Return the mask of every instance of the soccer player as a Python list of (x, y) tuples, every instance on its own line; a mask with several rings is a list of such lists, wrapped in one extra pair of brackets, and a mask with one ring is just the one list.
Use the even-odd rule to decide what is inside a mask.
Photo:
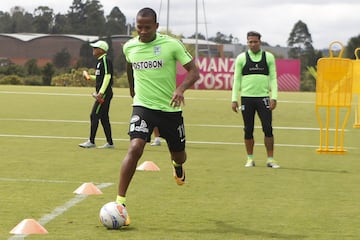
[[(280, 167), (273, 157), (274, 151), (274, 141), (272, 125), (272, 111), (276, 108), (278, 90), (275, 58), (272, 54), (261, 49), (261, 34), (254, 31), (247, 32), (247, 42), (249, 49), (245, 52), (237, 56), (235, 64), (234, 81), (232, 91), (232, 110), (237, 113), (241, 109), (244, 125), (244, 138), (247, 155), (247, 161), (244, 167), (255, 167), (255, 162), (253, 158), (254, 140), (253, 134), (254, 130), (254, 119), (256, 111), (260, 119), (264, 136), (264, 142), (267, 154), (267, 159), (266, 166), (272, 168), (278, 168)], [(241, 106), (239, 109), (238, 100), (239, 91), (241, 96)]]
[(107, 53), (109, 46), (105, 41), (100, 40), (89, 45), (93, 47), (93, 56), (98, 59), (96, 66), (95, 75), (89, 75), (85, 70), (83, 75), (86, 80), (95, 80), (96, 84), (95, 88), (96, 92), (92, 95), (95, 99), (92, 110), (90, 116), (90, 135), (89, 140), (83, 143), (79, 144), (80, 147), (87, 148), (96, 148), (95, 138), (99, 123), (100, 119), (106, 137), (107, 143), (106, 143), (98, 148), (114, 148), (112, 136), (111, 126), (109, 118), (109, 113), (110, 103), (113, 97), (112, 85), (113, 83), (112, 77), (113, 75), (113, 66), (111, 60), (107, 57)]
[[(123, 49), (127, 62), (127, 71), (130, 90), (130, 94), (133, 98), (133, 110), (129, 128), (130, 144), (126, 155), (122, 163), (120, 173), (118, 190), (117, 203), (125, 205), (126, 201), (126, 193), (137, 166), (138, 161), (142, 155), (145, 145), (150, 139), (154, 127), (158, 127), (160, 135), (166, 140), (174, 169), (174, 177), (178, 185), (183, 185), (185, 181), (185, 172), (182, 166), (186, 160), (185, 141), (185, 131), (181, 107), (184, 102), (184, 92), (194, 84), (199, 77), (199, 71), (195, 64), (194, 60), (181, 42), (168, 36), (157, 33), (158, 24), (156, 14), (154, 10), (150, 8), (143, 8), (137, 13), (136, 20), (136, 27), (138, 36), (130, 40), (124, 45)], [(184, 80), (176, 87), (176, 62), (179, 61), (188, 72)]]
[(153, 132), (154, 137), (154, 141), (149, 145), (153, 146), (160, 146), (161, 144), (161, 140), (159, 131), (157, 127), (154, 127)]

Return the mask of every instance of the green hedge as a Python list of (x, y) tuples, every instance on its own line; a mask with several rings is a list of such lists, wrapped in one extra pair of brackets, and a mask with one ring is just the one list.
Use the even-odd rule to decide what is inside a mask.
[[(94, 74), (94, 69), (78, 68), (80, 69), (72, 69), (69, 73), (65, 73), (57, 75), (52, 78), (51, 85), (54, 86), (74, 86), (78, 87), (85, 86), (95, 86), (95, 81), (88, 81), (83, 78), (82, 73), (86, 69), (90, 74)], [(17, 75), (0, 75), (0, 84), (7, 85), (43, 85), (42, 76), (40, 75), (26, 76), (22, 77)], [(113, 75), (113, 87), (123, 88), (127, 88), (129, 87), (127, 79), (126, 72), (120, 76)]]

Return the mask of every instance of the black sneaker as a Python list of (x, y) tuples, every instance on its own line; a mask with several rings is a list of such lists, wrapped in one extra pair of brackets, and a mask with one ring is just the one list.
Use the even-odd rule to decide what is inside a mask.
[(178, 185), (183, 185), (185, 182), (185, 172), (182, 166), (177, 166), (179, 167), (174, 167), (174, 176), (175, 180)]

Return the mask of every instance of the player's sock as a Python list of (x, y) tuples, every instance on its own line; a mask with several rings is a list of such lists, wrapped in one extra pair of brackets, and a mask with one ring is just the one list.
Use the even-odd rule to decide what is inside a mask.
[(252, 155), (247, 155), (247, 160), (253, 160), (253, 155), (251, 154)]
[(179, 164), (174, 161), (172, 162), (175, 169), (176, 174), (179, 178), (180, 177), (183, 175), (183, 171), (182, 164)]
[(271, 162), (274, 161), (273, 157), (268, 157), (267, 160), (267, 162)]
[(118, 195), (116, 199), (116, 203), (121, 204), (124, 206), (125, 206), (126, 201), (126, 197), (123, 197)]

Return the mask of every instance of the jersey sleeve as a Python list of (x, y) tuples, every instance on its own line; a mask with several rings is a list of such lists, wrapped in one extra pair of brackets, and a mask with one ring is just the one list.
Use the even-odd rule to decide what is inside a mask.
[(232, 102), (237, 102), (239, 97), (239, 93), (241, 86), (242, 73), (242, 69), (245, 59), (245, 54), (239, 54), (235, 61), (235, 67), (233, 79), (232, 96)]
[(183, 43), (178, 40), (175, 40), (173, 44), (176, 46), (174, 46), (175, 52), (175, 56), (176, 60), (177, 60), (183, 65), (184, 65), (190, 62), (193, 58), (189, 52), (188, 52)]
[(278, 94), (278, 88), (277, 75), (276, 64), (274, 55), (268, 52), (266, 52), (266, 58), (268, 63), (269, 69), (269, 77), (271, 94), (271, 98), (277, 100)]

